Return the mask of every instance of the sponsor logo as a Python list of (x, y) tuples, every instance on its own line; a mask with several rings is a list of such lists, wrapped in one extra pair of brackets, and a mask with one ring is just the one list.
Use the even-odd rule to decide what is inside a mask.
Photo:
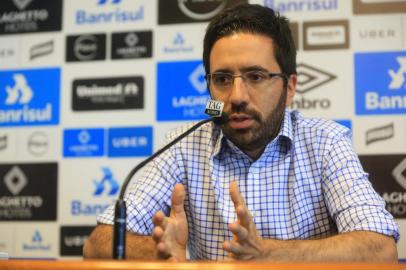
[(390, 124), (383, 126), (370, 129), (366, 131), (366, 145), (369, 145), (376, 142), (387, 140), (394, 137), (394, 123), (390, 123)]
[(392, 174), (398, 184), (401, 186), (406, 190), (406, 158), (405, 158), (393, 169)]
[(296, 92), (300, 94), (295, 98), (295, 99), (291, 107), (297, 109), (303, 109), (301, 110), (310, 109), (329, 109), (331, 106), (331, 100), (326, 98), (316, 99), (310, 99), (306, 98), (304, 94), (321, 86), (335, 79), (336, 76), (326, 71), (308, 65), (300, 62), (297, 66), (297, 87)]
[(4, 34), (27, 33), (34, 32), (57, 31), (61, 29), (62, 0), (15, 0), (11, 1), (4, 1), (0, 7), (0, 35)]
[(394, 0), (390, 1), (384, 0), (353, 0), (353, 10), (354, 14), (370, 14), (393, 13), (402, 13), (406, 12), (406, 3), (402, 0)]
[(382, 196), (385, 201), (387, 210), (396, 218), (406, 218), (406, 159), (404, 154), (402, 155), (374, 155), (360, 156), (360, 160), (366, 172), (369, 173), (370, 180), (375, 190)]
[(51, 245), (49, 242), (45, 241), (40, 231), (39, 230), (35, 230), (31, 238), (31, 241), (28, 243), (23, 243), (22, 245), (22, 249), (25, 251), (50, 251), (51, 249)]
[(358, 35), (361, 40), (384, 40), (389, 39), (398, 38), (399, 33), (394, 29), (390, 28), (379, 28), (375, 29), (369, 28), (371, 29), (363, 29), (359, 30)]
[(166, 53), (186, 53), (194, 51), (194, 46), (192, 45), (187, 44), (187, 43), (183, 34), (179, 32), (176, 32), (174, 36), (172, 42), (173, 43), (169, 46), (164, 46), (163, 48), (163, 52)]
[(247, 0), (237, 0), (233, 1), (223, 0), (159, 0), (158, 5), (158, 24), (167, 24), (180, 23), (199, 22), (208, 21), (223, 10), (228, 7), (242, 3), (247, 3)]
[(204, 77), (205, 73), (203, 65), (200, 61), (186, 61), (184, 62), (166, 62), (158, 63), (158, 77), (157, 106), (158, 110), (157, 115), (158, 121), (183, 120), (191, 120), (202, 119), (207, 117), (204, 113), (207, 101), (210, 98), (207, 90), (207, 85)]
[(334, 121), (341, 125), (345, 127), (346, 127), (351, 130), (352, 128), (352, 121), (350, 120), (336, 120)]
[(306, 22), (303, 24), (304, 40), (304, 50), (315, 50), (338, 49), (349, 49), (349, 24), (348, 20), (339, 20), (337, 21), (324, 21)]
[[(405, 81), (406, 73), (406, 52), (390, 52), (386, 53), (361, 53), (355, 54), (355, 76), (356, 108), (356, 114), (360, 115), (379, 114), (391, 114), (406, 113), (406, 85)], [(372, 63), (380, 63), (378, 66)]]
[(42, 125), (54, 125), (59, 123), (59, 101), (60, 73), (60, 69), (37, 69), (35, 70), (30, 70), (8, 71), (0, 72), (0, 126)]
[(83, 35), (79, 35), (67, 36), (66, 61), (68, 62), (85, 61), (104, 60), (106, 57), (106, 34), (85, 34)]
[(88, 237), (94, 228), (94, 226), (62, 226), (60, 230), (60, 256), (83, 256), (83, 246), (85, 241)]
[(4, 59), (5, 58), (13, 57), (15, 54), (15, 52), (13, 48), (2, 48), (0, 51), (0, 57)]
[(91, 79), (79, 79), (73, 81), (72, 92), (73, 90), (72, 99), (72, 107), (74, 111), (108, 110), (133, 109), (140, 109), (144, 108), (144, 78), (140, 76), (135, 77), (121, 77), (113, 78)]
[[(109, 167), (101, 167), (103, 174), (100, 180), (92, 179), (95, 187), (93, 194), (94, 198), (107, 197), (111, 198), (116, 196), (119, 190), (119, 185), (118, 181), (114, 177), (113, 173)], [(72, 200), (71, 203), (71, 216), (95, 216), (102, 213), (111, 203), (90, 203), (79, 200)]]
[(18, 166), (14, 166), (5, 176), (4, 178), (4, 182), (9, 191), (14, 195), (16, 195), (20, 193), (22, 189), (26, 186), (28, 182), (27, 178), (24, 173)]
[(295, 44), (296, 50), (299, 50), (299, 24), (296, 22), (290, 22), (289, 26), (291, 31), (292, 37)]
[(42, 57), (47, 55), (52, 54), (52, 53), (54, 49), (54, 42), (55, 41), (51, 40), (49, 41), (48, 41), (38, 44), (35, 45), (30, 48), (30, 60), (34, 60), (34, 59)]
[(100, 128), (94, 128), (90, 129), (68, 129), (64, 130), (64, 157), (96, 157), (104, 155), (104, 129)]
[(152, 127), (132, 127), (128, 128), (110, 128), (108, 131), (108, 157), (120, 157), (143, 156), (148, 156), (152, 154)]
[[(120, 7), (121, 0), (98, 0), (100, 1), (93, 0), (97, 6), (93, 9), (91, 11), (89, 10), (80, 9), (75, 12), (75, 23), (78, 25), (91, 25), (113, 23), (131, 23), (143, 20), (144, 18), (144, 6), (140, 5), (132, 5), (132, 10), (125, 10)], [(102, 11), (99, 9), (103, 9)]]
[(111, 55), (112, 59), (124, 59), (141, 58), (145, 58), (152, 57), (152, 31), (144, 31), (142, 32), (133, 32), (113, 33), (112, 38)]
[(5, 165), (0, 165), (0, 191), (0, 221), (36, 220), (56, 220), (57, 190), (57, 163), (39, 163), (37, 164), (27, 164)]
[(2, 134), (4, 135), (0, 135), (0, 151), (6, 150), (8, 145), (8, 138), (7, 134)]
[(334, 11), (338, 9), (338, 0), (308, 0), (304, 1), (300, 0), (264, 0), (264, 6), (271, 8), (281, 13), (292, 12), (317, 12)]
[(33, 155), (36, 156), (41, 156), (48, 152), (49, 140), (47, 135), (43, 132), (33, 132), (28, 139), (27, 147), (29, 152)]

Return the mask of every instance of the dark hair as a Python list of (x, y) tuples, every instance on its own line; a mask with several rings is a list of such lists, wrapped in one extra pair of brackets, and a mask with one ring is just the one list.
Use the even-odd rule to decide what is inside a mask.
[(270, 37), (273, 41), (274, 45), (274, 55), (278, 64), (281, 68), (282, 72), (288, 75), (296, 74), (296, 50), (289, 26), (289, 22), (287, 18), (269, 8), (255, 4), (242, 4), (225, 10), (214, 18), (208, 25), (204, 39), (203, 58), (203, 62), (206, 73), (210, 73), (210, 53), (213, 46), (216, 41), (223, 37), (231, 35), (235, 33), (242, 32), (260, 34)]

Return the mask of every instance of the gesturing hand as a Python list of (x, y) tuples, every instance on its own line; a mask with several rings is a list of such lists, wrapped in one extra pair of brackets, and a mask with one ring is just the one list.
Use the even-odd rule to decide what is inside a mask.
[(157, 252), (158, 258), (174, 261), (182, 261), (186, 260), (186, 246), (188, 238), (188, 226), (186, 216), (184, 209), (185, 190), (182, 184), (176, 184), (171, 199), (171, 203), (172, 205), (169, 217), (166, 217), (162, 211), (156, 213), (153, 218), (153, 222), (155, 226), (152, 235), (152, 237), (156, 243)]
[(241, 260), (250, 260), (263, 258), (265, 252), (264, 241), (258, 234), (255, 224), (242, 196), (239, 191), (237, 183), (234, 181), (230, 183), (230, 193), (237, 215), (237, 220), (229, 225), (229, 227), (234, 236), (232, 241), (225, 241), (223, 245), (223, 249), (228, 252), (231, 258)]

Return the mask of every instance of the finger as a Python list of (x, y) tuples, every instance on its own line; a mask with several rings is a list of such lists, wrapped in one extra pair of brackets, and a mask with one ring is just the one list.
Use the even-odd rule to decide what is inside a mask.
[(153, 223), (155, 226), (159, 226), (165, 229), (168, 221), (167, 222), (167, 217), (165, 215), (162, 211), (158, 211), (153, 217)]
[(237, 217), (239, 221), (242, 226), (248, 229), (251, 224), (253, 221), (252, 217), (249, 211), (245, 205), (240, 205), (237, 209), (236, 207)]
[(223, 244), (223, 249), (227, 252), (228, 252), (237, 257), (242, 255), (244, 252), (243, 248), (237, 243), (235, 242), (225, 241)]
[(238, 241), (240, 243), (245, 242), (248, 236), (248, 230), (245, 228), (241, 226), (237, 223), (233, 223), (228, 227), (230, 227), (230, 231), (236, 236), (236, 241)]
[(156, 245), (157, 254), (158, 258), (162, 259), (166, 259), (170, 257), (170, 254), (168, 248), (166, 244), (162, 242), (161, 242)]
[(171, 214), (173, 214), (172, 212), (173, 210), (175, 215), (179, 215), (184, 214), (184, 207), (185, 191), (184, 186), (181, 184), (176, 184), (174, 188), (174, 190), (172, 194), (171, 201), (172, 205), (171, 210), (172, 208)]
[(237, 207), (241, 205), (245, 205), (245, 203), (244, 199), (240, 193), (239, 190), (238, 185), (236, 181), (232, 181), (230, 184), (230, 192), (231, 200), (233, 201), (235, 209), (237, 209)]
[(163, 229), (160, 227), (155, 227), (153, 230), (152, 235), (152, 239), (157, 243), (158, 243), (162, 240), (164, 233)]

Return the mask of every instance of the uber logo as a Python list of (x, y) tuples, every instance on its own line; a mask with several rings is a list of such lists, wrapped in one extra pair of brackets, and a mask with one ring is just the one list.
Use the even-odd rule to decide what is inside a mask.
[(106, 57), (106, 34), (84, 34), (82, 35), (77, 35), (67, 36), (66, 57), (66, 61), (69, 62), (85, 61), (104, 60)]
[(348, 20), (339, 20), (335, 21), (324, 21), (304, 22), (303, 27), (304, 46), (304, 50), (314, 50), (337, 49), (345, 49), (349, 48), (349, 24)]
[(60, 256), (83, 256), (82, 252), (84, 243), (94, 228), (94, 226), (62, 226), (60, 229)]

